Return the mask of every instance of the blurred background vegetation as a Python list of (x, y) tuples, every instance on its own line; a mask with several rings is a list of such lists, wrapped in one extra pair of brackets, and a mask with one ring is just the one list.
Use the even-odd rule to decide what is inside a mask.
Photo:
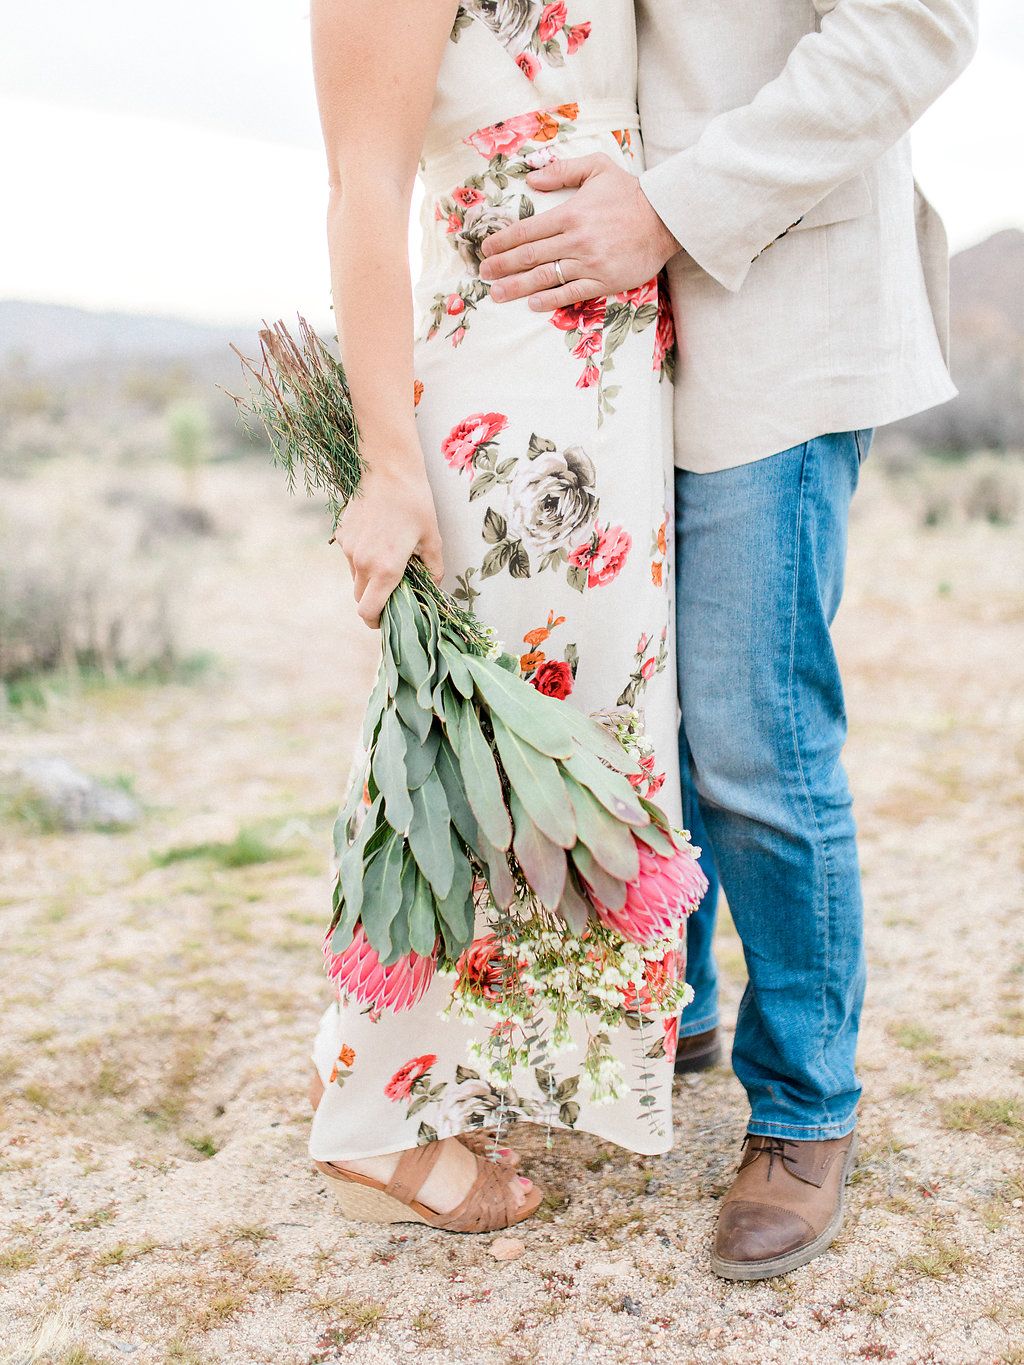
[[(226, 329), (168, 318), (93, 312), (56, 305), (0, 301), (0, 696), (8, 708), (39, 697), (43, 682), (59, 677), (169, 679), (203, 668), (202, 660), (182, 654), (179, 625), (196, 556), (223, 531), (204, 502), (204, 472), (216, 465), (269, 459), (266, 441), (246, 431), (221, 386), (236, 393), (241, 387), (240, 370), (229, 341), (255, 353), (256, 339)], [(1024, 515), (1024, 232), (1008, 229), (953, 257), (951, 272), (953, 372), (961, 394), (956, 400), (879, 432), (872, 457), (900, 499), (912, 501), (921, 526), (981, 520), (1008, 526)]]

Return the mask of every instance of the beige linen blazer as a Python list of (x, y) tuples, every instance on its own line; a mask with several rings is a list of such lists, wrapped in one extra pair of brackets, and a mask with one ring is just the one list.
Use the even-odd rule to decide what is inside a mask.
[(648, 167), (640, 182), (649, 200), (684, 249), (668, 265), (681, 356), (675, 398), (676, 464), (700, 473), (747, 463), (828, 432), (878, 426), (949, 399), (956, 393), (946, 367), (948, 264), (944, 229), (912, 180), (907, 133), (913, 122), (966, 65), (975, 48), (977, 0), (637, 0), (640, 114)]

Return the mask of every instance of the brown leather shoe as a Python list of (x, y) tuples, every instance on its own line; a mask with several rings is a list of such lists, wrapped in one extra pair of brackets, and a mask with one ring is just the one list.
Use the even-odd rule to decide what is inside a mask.
[(729, 1280), (754, 1280), (784, 1274), (810, 1261), (828, 1247), (839, 1230), (843, 1219), (844, 1188), (854, 1165), (856, 1138), (852, 1133), (836, 1140), (798, 1141), (748, 1134), (744, 1141), (745, 1151), (736, 1177), (723, 1202), (710, 1266), (714, 1273)]
[(720, 1064), (722, 1056), (722, 1050), (717, 1027), (704, 1032), (678, 1039), (675, 1057), (674, 1069), (676, 1074), (686, 1074), (710, 1069)]

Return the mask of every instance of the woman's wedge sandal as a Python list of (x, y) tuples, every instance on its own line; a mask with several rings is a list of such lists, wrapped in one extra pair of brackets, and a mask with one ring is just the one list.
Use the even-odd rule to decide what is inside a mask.
[(482, 1233), (507, 1228), (534, 1214), (543, 1199), (543, 1191), (536, 1185), (526, 1192), (523, 1203), (517, 1206), (514, 1200), (512, 1183), (520, 1178), (502, 1164), (477, 1156), (477, 1178), (462, 1202), (448, 1214), (438, 1213), (415, 1198), (441, 1153), (438, 1141), (404, 1151), (390, 1180), (386, 1183), (349, 1171), (334, 1163), (313, 1161), (315, 1168), (323, 1174), (347, 1217), (353, 1220), (378, 1223), (414, 1222), (453, 1232)]
[[(518, 1167), (519, 1156), (509, 1148), (495, 1148), (494, 1136), (483, 1129), (478, 1129), (456, 1135), (456, 1139), (464, 1146), (476, 1155), (510, 1168)], [(309, 1086), (308, 1094), (312, 1108), (316, 1110), (325, 1088), (318, 1072), (314, 1072), (314, 1077)]]

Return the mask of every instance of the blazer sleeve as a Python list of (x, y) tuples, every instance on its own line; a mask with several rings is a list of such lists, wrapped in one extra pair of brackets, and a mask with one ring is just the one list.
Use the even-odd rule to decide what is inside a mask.
[(685, 251), (724, 287), (735, 292), (742, 284), (754, 259), (835, 187), (867, 168), (902, 137), (921, 114), (967, 65), (976, 47), (978, 0), (813, 0), (822, 17), (819, 30), (806, 34), (792, 51), (781, 73), (761, 88), (750, 103), (714, 116), (694, 143), (642, 175), (643, 192)]

